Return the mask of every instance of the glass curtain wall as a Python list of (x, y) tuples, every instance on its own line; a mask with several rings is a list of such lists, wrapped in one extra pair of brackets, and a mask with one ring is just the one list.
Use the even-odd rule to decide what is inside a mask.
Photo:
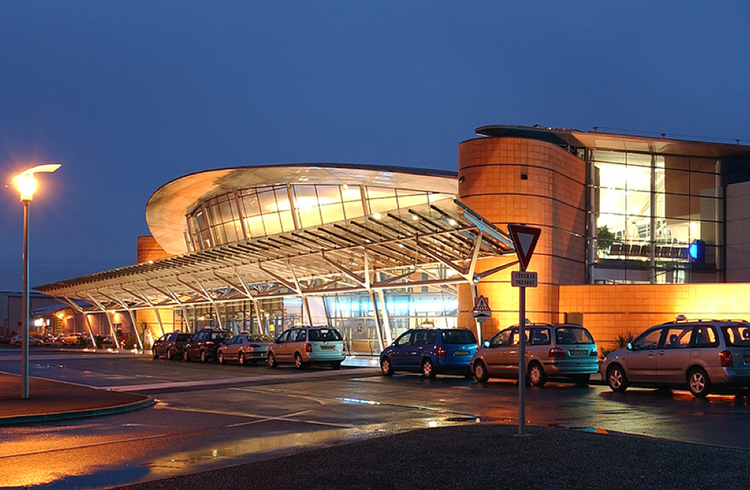
[(418, 205), (453, 197), (445, 194), (374, 186), (306, 184), (290, 184), (239, 189), (210, 199), (200, 204), (186, 216), (189, 231), (188, 249), (199, 250), (218, 245), (315, 226), (382, 213), (399, 208)]
[[(603, 151), (591, 151), (595, 195), (593, 205), (596, 218), (595, 283), (675, 283), (716, 281), (715, 269), (721, 269), (722, 223), (723, 200), (720, 163), (716, 159)], [(689, 264), (688, 248), (694, 240), (704, 240), (706, 248), (705, 265), (699, 270)]]

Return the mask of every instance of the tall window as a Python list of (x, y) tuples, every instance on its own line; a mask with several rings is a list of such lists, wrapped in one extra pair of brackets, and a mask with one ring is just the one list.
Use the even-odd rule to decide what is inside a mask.
[[(721, 267), (720, 258), (722, 210), (721, 164), (713, 159), (691, 157), (602, 151), (593, 151), (594, 212), (596, 217), (596, 265), (594, 279), (598, 282), (629, 283), (679, 283), (691, 281), (691, 274), (702, 274), (702, 282), (707, 280), (706, 271)], [(697, 272), (691, 270), (687, 249), (694, 240), (703, 240), (706, 245), (706, 263), (709, 267)]]

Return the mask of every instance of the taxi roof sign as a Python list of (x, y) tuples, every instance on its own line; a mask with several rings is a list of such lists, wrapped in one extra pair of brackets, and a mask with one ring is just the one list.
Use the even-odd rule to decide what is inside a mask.
[(525, 271), (532, 256), (542, 229), (514, 224), (509, 224), (508, 229), (514, 244), (516, 252), (523, 270)]

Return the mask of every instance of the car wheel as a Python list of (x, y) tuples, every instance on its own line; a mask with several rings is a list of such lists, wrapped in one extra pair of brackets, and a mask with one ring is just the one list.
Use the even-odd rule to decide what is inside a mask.
[(428, 358), (423, 361), (422, 366), (422, 373), (424, 377), (429, 379), (434, 378), (436, 374), (433, 363), (433, 362)]
[(473, 375), (476, 381), (484, 383), (488, 381), (489, 375), (483, 362), (480, 360), (475, 362), (473, 369)]
[(532, 386), (538, 387), (542, 387), (547, 381), (547, 377), (541, 365), (537, 362), (530, 363), (528, 374), (529, 381)]
[(170, 361), (173, 359), (172, 351), (169, 349), (167, 349), (166, 356), (167, 360)]
[(273, 353), (269, 353), (268, 356), (267, 360), (269, 367), (274, 368), (275, 368), (279, 365), (278, 364)]
[(693, 368), (688, 375), (688, 388), (693, 396), (703, 398), (711, 391), (711, 383), (705, 371), (700, 368)]
[(300, 354), (299, 353), (295, 353), (294, 359), (295, 367), (298, 369), (302, 369), (305, 367)]
[[(220, 352), (218, 355), (218, 362), (221, 364), (223, 364), (225, 359), (224, 360), (224, 356), (223, 352)], [(203, 356), (203, 352), (202, 355), (202, 360), (204, 360)]]
[(153, 359), (158, 359), (159, 356), (155, 348), (154, 349), (153, 347), (152, 352)]
[(608, 369), (607, 374), (607, 381), (609, 386), (613, 391), (618, 392), (623, 392), (627, 389), (628, 385), (627, 377), (625, 373), (622, 368), (618, 365), (614, 365)]
[(244, 353), (240, 352), (238, 356), (238, 360), (239, 364), (244, 366), (246, 364), (245, 360)]
[(382, 357), (380, 365), (381, 367), (381, 373), (385, 376), (392, 376), (393, 372), (393, 367), (390, 360), (386, 357)]
[(200, 354), (200, 358), (201, 362), (207, 362), (207, 357), (206, 352), (205, 350), (201, 350)]
[(189, 353), (187, 349), (186, 348), (183, 353), (183, 360), (189, 363), (190, 359)]
[(331, 362), (330, 365), (333, 370), (337, 370), (340, 369), (341, 363), (341, 361), (333, 361), (335, 362)]

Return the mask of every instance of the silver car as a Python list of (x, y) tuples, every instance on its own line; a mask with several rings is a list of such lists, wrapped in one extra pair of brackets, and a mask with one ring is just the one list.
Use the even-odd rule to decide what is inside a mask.
[[(567, 324), (527, 324), (525, 328), (527, 340), (525, 347), (526, 369), (528, 380), (533, 386), (543, 386), (549, 378), (562, 378), (571, 380), (577, 384), (587, 384), (591, 374), (598, 372), (598, 358), (597, 347), (591, 334), (582, 326)], [(475, 379), (485, 383), (490, 377), (507, 378), (517, 378), (519, 361), (518, 341), (519, 337), (517, 325), (501, 331), (484, 344), (473, 356), (470, 367)]]
[(344, 342), (342, 336), (335, 328), (325, 327), (299, 327), (284, 331), (269, 348), (267, 362), (270, 367), (275, 368), (280, 363), (293, 363), (297, 369), (302, 369), (313, 363), (328, 364), (334, 369), (339, 369), (342, 362), (345, 358)]
[(600, 368), (601, 377), (613, 391), (624, 392), (628, 386), (688, 388), (695, 397), (704, 397), (717, 387), (739, 388), (746, 393), (750, 384), (750, 325), (745, 321), (687, 320), (681, 315), (674, 321), (649, 328), (624, 348), (614, 351), (606, 356)]
[(237, 361), (240, 365), (251, 364), (256, 364), (260, 361), (266, 361), (268, 348), (274, 342), (270, 336), (262, 334), (256, 334), (242, 333), (233, 337), (225, 344), (219, 347), (217, 355), (219, 363), (223, 363), (226, 361)]

